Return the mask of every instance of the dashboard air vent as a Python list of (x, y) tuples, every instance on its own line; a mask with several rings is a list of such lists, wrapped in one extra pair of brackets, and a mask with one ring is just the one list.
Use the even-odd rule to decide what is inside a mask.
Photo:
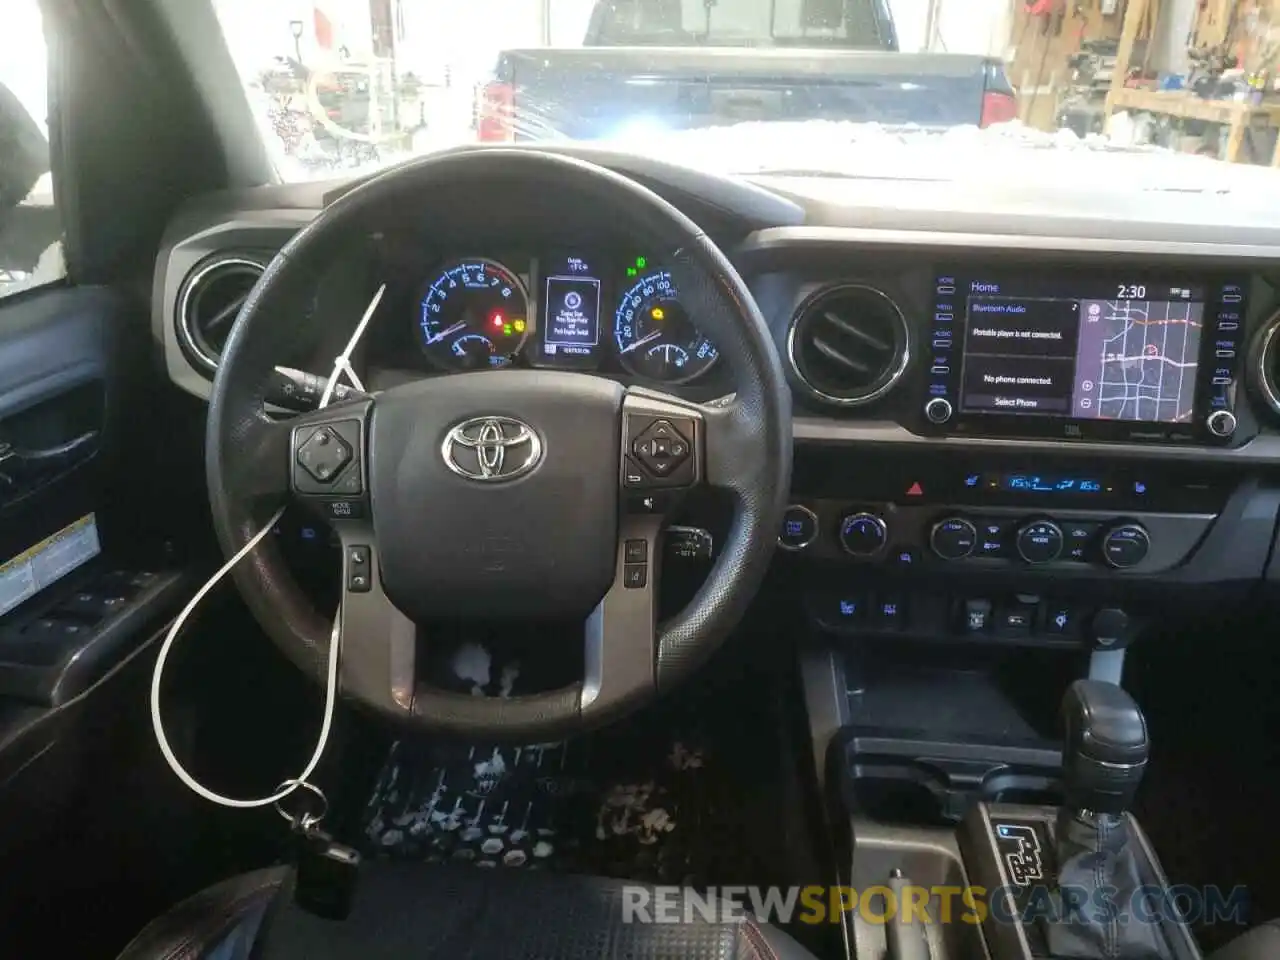
[(800, 382), (819, 401), (844, 406), (855, 406), (875, 401), (887, 393), (904, 373), (909, 360), (908, 329), (902, 312), (891, 298), (875, 288), (859, 285), (845, 285), (823, 289), (808, 299), (797, 311), (788, 336), (788, 357)]
[(186, 356), (208, 372), (214, 371), (229, 332), (249, 292), (264, 272), (264, 265), (259, 261), (242, 257), (221, 257), (201, 265), (186, 279), (179, 299), (176, 321), (178, 338)]
[(1274, 413), (1280, 414), (1280, 314), (1275, 314), (1264, 328), (1254, 354), (1254, 379), (1258, 392)]

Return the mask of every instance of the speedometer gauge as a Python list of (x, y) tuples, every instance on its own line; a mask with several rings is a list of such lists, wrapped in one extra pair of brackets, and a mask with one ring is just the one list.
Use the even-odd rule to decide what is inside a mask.
[(421, 345), (428, 358), (438, 366), (451, 369), (472, 370), (507, 365), (522, 347), (530, 332), (527, 295), (519, 277), (500, 263), (483, 259), (469, 259), (449, 262), (428, 286), (421, 301), (418, 320)]
[(683, 383), (702, 375), (713, 365), (718, 356), (718, 350), (694, 325), (679, 301), (677, 291), (668, 272), (660, 271), (643, 277), (623, 294), (615, 315), (614, 334), (620, 361), (628, 371), (640, 377), (671, 383)]

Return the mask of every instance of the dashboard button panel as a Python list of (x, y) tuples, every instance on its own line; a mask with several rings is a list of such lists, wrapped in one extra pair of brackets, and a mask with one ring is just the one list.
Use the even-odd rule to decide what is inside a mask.
[(943, 593), (930, 588), (910, 589), (885, 585), (877, 589), (812, 589), (806, 597), (806, 609), (813, 624), (829, 633), (931, 640), (936, 642), (1080, 649), (1085, 646), (1112, 650), (1136, 640), (1148, 620), (1115, 608), (1029, 595), (976, 592)]
[[(1175, 569), (1187, 561), (1214, 524), (1217, 514), (1161, 511), (1112, 514), (1105, 510), (1093, 511), (1065, 508), (1033, 513), (1013, 507), (938, 506), (864, 502), (851, 508), (846, 500), (812, 500), (791, 504), (779, 536), (779, 552), (796, 553), (798, 560), (870, 563), (901, 574), (925, 576), (952, 567), (982, 575), (1016, 570), (1085, 579), (1104, 578), (1122, 570), (1126, 574), (1149, 576)], [(802, 550), (792, 545), (806, 543)]]

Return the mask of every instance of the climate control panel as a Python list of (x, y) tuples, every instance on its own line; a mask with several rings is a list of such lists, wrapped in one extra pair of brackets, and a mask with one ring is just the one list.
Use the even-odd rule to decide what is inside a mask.
[(1143, 524), (1127, 521), (1108, 523), (1089, 520), (1078, 520), (1061, 523), (1049, 517), (1038, 517), (1020, 521), (997, 518), (971, 518), (964, 516), (948, 516), (936, 522), (930, 530), (929, 547), (935, 557), (947, 561), (963, 560), (974, 556), (989, 558), (1015, 558), (1029, 565), (1047, 564), (1057, 561), (1098, 562), (1115, 569), (1126, 569), (1139, 566), (1151, 551), (1151, 539)]
[(1033, 514), (1016, 508), (961, 508), (811, 501), (790, 506), (778, 538), (779, 546), (788, 552), (825, 559), (889, 565), (903, 570), (928, 566), (940, 569), (1044, 569), (1058, 575), (1104, 575), (1108, 572), (1153, 573), (1173, 568), (1188, 557), (1215, 519), (1213, 515), (1152, 513), (1117, 516), (1095, 511), (1059, 510)]

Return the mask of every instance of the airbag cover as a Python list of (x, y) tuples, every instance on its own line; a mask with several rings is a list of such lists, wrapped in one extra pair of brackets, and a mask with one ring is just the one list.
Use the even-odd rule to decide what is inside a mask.
[(617, 544), (622, 386), (593, 376), (545, 371), (489, 371), (421, 381), (377, 395), (370, 433), (370, 493), (382, 584), (392, 602), (415, 620), (438, 618), (585, 617), (607, 591), (614, 577)]

